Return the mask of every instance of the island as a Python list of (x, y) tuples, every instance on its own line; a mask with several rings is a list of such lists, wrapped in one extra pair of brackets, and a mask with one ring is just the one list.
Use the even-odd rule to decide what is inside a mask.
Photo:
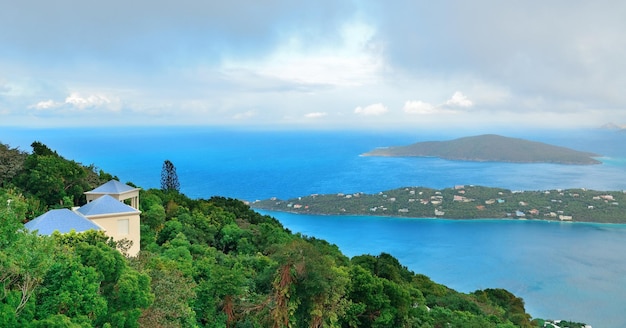
[(585, 152), (539, 142), (501, 136), (493, 134), (482, 135), (460, 138), (448, 141), (432, 141), (420, 142), (405, 146), (398, 146), (378, 148), (361, 155), (364, 156), (411, 157), (436, 157), (451, 160), (474, 161), (484, 162), (488, 161), (497, 162), (528, 163), (549, 163), (583, 165), (602, 164), (595, 158), (601, 155), (589, 152)]
[(371, 194), (361, 193), (316, 194), (285, 200), (274, 198), (252, 202), (249, 206), (259, 209), (307, 214), (330, 215), (365, 215), (422, 218), (471, 219), (529, 219), (573, 222), (626, 223), (626, 191), (599, 191), (583, 189), (561, 189), (537, 191), (519, 191), (488, 187), (459, 185), (439, 190), (423, 187), (407, 187)]

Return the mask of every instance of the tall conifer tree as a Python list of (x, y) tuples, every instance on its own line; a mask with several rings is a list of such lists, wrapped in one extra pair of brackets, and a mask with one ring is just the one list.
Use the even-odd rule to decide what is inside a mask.
[(170, 160), (165, 160), (162, 167), (161, 176), (161, 189), (165, 191), (176, 190), (174, 191), (179, 191), (180, 185), (174, 164)]

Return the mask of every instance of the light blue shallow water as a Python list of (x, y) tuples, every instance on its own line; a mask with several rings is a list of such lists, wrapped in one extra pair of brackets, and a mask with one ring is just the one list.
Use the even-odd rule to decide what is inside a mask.
[[(477, 163), (448, 161), (432, 158), (379, 158), (358, 156), (371, 148), (430, 140), (444, 140), (467, 135), (435, 132), (426, 133), (249, 131), (208, 128), (160, 128), (71, 129), (55, 130), (17, 129), (2, 127), (0, 131), (0, 142), (29, 151), (31, 141), (41, 141), (65, 157), (86, 164), (94, 164), (126, 182), (130, 181), (144, 188), (159, 187), (161, 166), (165, 159), (171, 160), (177, 168), (182, 192), (193, 198), (207, 198), (216, 195), (252, 200), (272, 197), (289, 198), (315, 193), (360, 192), (372, 193), (407, 186), (444, 188), (459, 184), (472, 184), (520, 190), (536, 190), (581, 187), (600, 190), (625, 190), (626, 183), (626, 133), (591, 131), (572, 133), (540, 133), (518, 132), (515, 136), (602, 154), (603, 165), (573, 166), (546, 164)], [(626, 327), (626, 227), (618, 225), (568, 224), (522, 221), (464, 221), (397, 219), (374, 217), (301, 216), (282, 213), (274, 213), (284, 225), (294, 231), (329, 240), (350, 256), (366, 253), (377, 254), (384, 251), (397, 257), (413, 271), (426, 274), (436, 281), (465, 292), (492, 287), (505, 288), (524, 298), (529, 312), (535, 316), (573, 319), (590, 323), (597, 327)]]
[(469, 292), (486, 288), (504, 288), (525, 299), (527, 311), (535, 317), (576, 320), (589, 323), (596, 327), (626, 327), (626, 316), (624, 312), (626, 293), (626, 225), (611, 225), (526, 221), (411, 219), (355, 216), (315, 216), (263, 211), (262, 213), (274, 216), (292, 231), (324, 239), (337, 245), (346, 255), (351, 256), (367, 253), (374, 255), (384, 252), (392, 254), (413, 271), (426, 274), (434, 280), (460, 291)]

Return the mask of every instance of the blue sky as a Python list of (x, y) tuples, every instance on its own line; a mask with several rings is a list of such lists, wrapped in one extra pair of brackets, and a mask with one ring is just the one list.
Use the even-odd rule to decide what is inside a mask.
[(197, 1), (188, 0), (166, 1), (125, 0), (91, 1), (16, 1), (0, 0), (0, 126), (46, 127), (132, 125), (204, 125), (333, 128), (387, 128), (523, 126), (556, 128), (595, 127), (608, 122), (626, 123), (626, 1), (344, 1), (330, 0), (308, 1)]

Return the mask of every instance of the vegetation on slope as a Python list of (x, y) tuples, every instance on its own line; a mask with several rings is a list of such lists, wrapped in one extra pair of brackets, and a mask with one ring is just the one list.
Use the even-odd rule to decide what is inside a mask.
[(421, 142), (405, 146), (399, 146), (384, 148), (378, 148), (362, 155), (367, 156), (417, 157), (437, 157), (452, 160), (477, 161), (514, 162), (521, 163), (547, 163), (570, 164), (601, 164), (601, 162), (593, 158), (600, 155), (592, 153), (573, 150), (568, 148), (515, 138), (504, 137), (497, 135), (490, 134), (461, 138), (449, 141), (433, 141)]
[[(531, 327), (537, 325), (525, 311), (523, 300), (502, 289), (487, 289), (468, 294), (459, 293), (407, 269), (389, 254), (365, 255), (347, 258), (336, 247), (322, 240), (291, 233), (274, 218), (257, 213), (240, 201), (220, 197), (192, 200), (175, 190), (150, 189), (141, 192), (142, 229), (141, 252), (136, 258), (125, 258), (101, 232), (40, 236), (23, 230), (23, 221), (38, 212), (57, 206), (71, 206), (71, 197), (62, 201), (51, 195), (41, 198), (40, 190), (25, 189), (19, 176), (28, 176), (29, 172), (18, 170), (9, 178), (3, 178), (0, 190), (0, 327), (348, 327)], [(79, 164), (63, 159), (55, 153), (35, 153), (24, 156), (36, 162), (49, 159), (36, 156), (52, 156), (56, 160), (47, 168), (54, 180), (73, 181), (72, 185), (89, 186), (89, 176), (108, 177), (104, 172), (83, 174), (64, 167)]]

